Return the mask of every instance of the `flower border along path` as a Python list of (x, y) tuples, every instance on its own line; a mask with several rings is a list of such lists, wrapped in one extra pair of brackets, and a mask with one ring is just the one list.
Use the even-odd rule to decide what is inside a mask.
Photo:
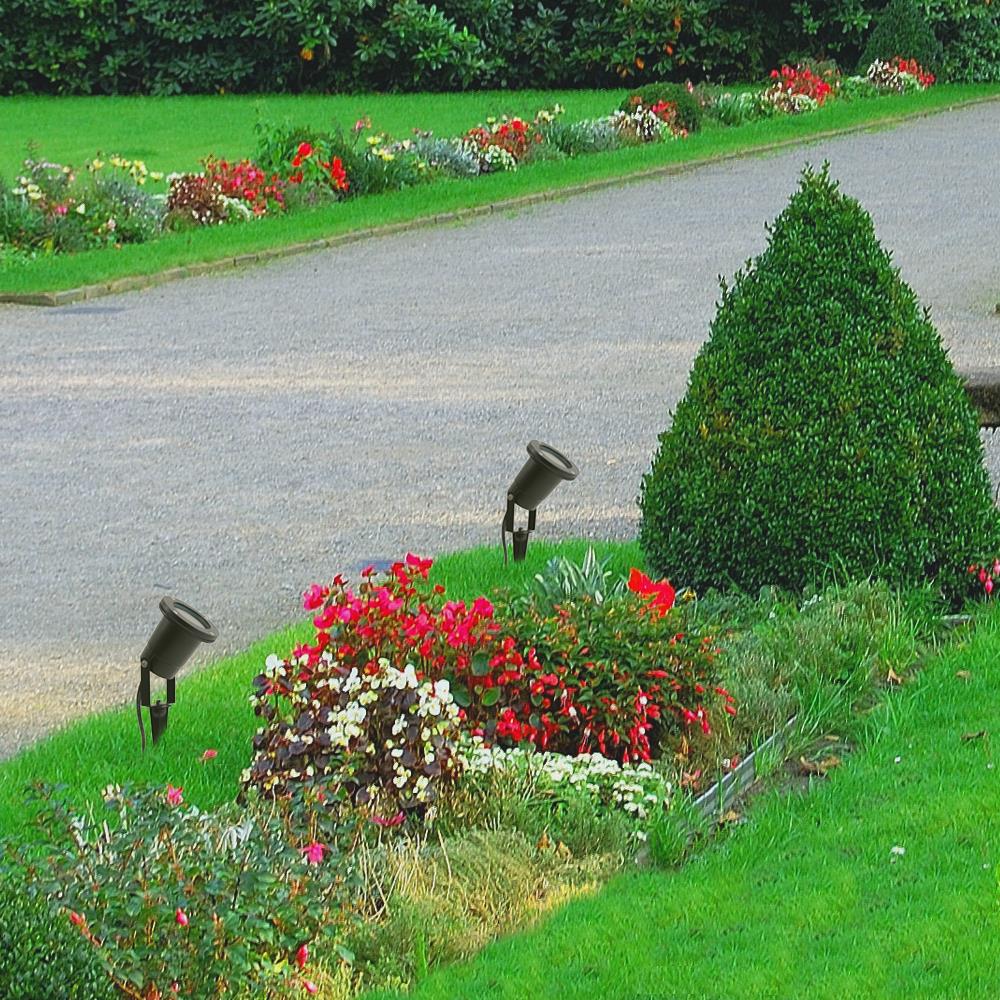
[(889, 116), (842, 128), (829, 129), (806, 136), (765, 143), (681, 163), (669, 164), (621, 175), (543, 191), (452, 211), (431, 214), (408, 220), (245, 254), (170, 268), (153, 274), (131, 276), (54, 292), (26, 293), (0, 293), (0, 303), (36, 306), (62, 306), (103, 296), (147, 288), (184, 278), (224, 272), (246, 265), (265, 262), (311, 251), (331, 248), (375, 236), (384, 236), (445, 223), (461, 222), (503, 211), (514, 210), (569, 196), (597, 191), (621, 184), (679, 174), (717, 163), (764, 154), (840, 136), (885, 128), (911, 120), (1000, 100), (1000, 93), (956, 102), (948, 105)]

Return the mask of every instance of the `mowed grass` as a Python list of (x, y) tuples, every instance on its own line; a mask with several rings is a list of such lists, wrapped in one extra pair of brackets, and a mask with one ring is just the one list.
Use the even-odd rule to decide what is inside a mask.
[(196, 95), (173, 97), (0, 97), (0, 176), (9, 177), (19, 170), (28, 142), (34, 142), (47, 159), (81, 165), (99, 152), (143, 159), (152, 170), (187, 171), (200, 169), (197, 161), (211, 153), (231, 159), (252, 155), (257, 143), (254, 125), (259, 119), (310, 125), (323, 130), (339, 124), (348, 132), (359, 118), (370, 117), (374, 129), (403, 139), (417, 127), (442, 135), (459, 135), (488, 116), (515, 113), (532, 116), (540, 108), (562, 103), (570, 120), (608, 114), (628, 92), (601, 90), (549, 91), (523, 90), (451, 94), (275, 95)]
[[(53, 291), (162, 271), (176, 266), (217, 260), (495, 203), (515, 197), (551, 192), (582, 183), (632, 176), (661, 167), (746, 152), (778, 142), (799, 140), (901, 116), (944, 110), (957, 102), (1000, 96), (1000, 85), (938, 85), (925, 93), (850, 102), (832, 102), (818, 112), (726, 128), (711, 124), (687, 139), (527, 166), (519, 171), (466, 180), (449, 180), (244, 224), (171, 234), (151, 243), (63, 256), (54, 255), (0, 269), (0, 292), (9, 294)], [(253, 155), (258, 108), (266, 118), (328, 126), (336, 119), (349, 128), (361, 113), (371, 116), (374, 128), (404, 138), (413, 127), (429, 128), (442, 135), (460, 133), (492, 113), (532, 114), (542, 106), (563, 102), (569, 120), (611, 113), (627, 90), (559, 92), (519, 91), (452, 95), (124, 98), (0, 98), (0, 175), (13, 176), (27, 140), (37, 141), (39, 155), (80, 164), (98, 152), (142, 157), (151, 169), (194, 169), (200, 157), (212, 152), (231, 157)]]
[[(0, 835), (31, 840), (33, 809), (26, 807), (26, 789), (35, 781), (65, 785), (73, 803), (82, 806), (99, 802), (101, 790), (111, 783), (146, 783), (182, 786), (185, 800), (206, 810), (237, 796), (240, 771), (249, 765), (252, 753), (251, 740), (258, 724), (248, 700), (253, 676), (260, 672), (269, 653), (288, 655), (297, 643), (311, 639), (315, 631), (306, 612), (300, 622), (263, 639), (242, 653), (209, 664), (178, 680), (176, 705), (171, 709), (168, 730), (161, 742), (141, 753), (134, 701), (134, 681), (123, 681), (122, 699), (133, 698), (131, 703), (79, 720), (0, 765)], [(614, 567), (626, 572), (631, 565), (643, 566), (637, 543), (572, 541), (560, 542), (532, 541), (525, 562), (504, 567), (499, 546), (470, 550), (442, 556), (431, 570), (431, 581), (445, 585), (447, 598), (471, 600), (476, 596), (523, 585), (556, 554), (580, 560), (592, 543), (599, 556), (611, 555)], [(217, 750), (216, 758), (202, 762), (205, 749)], [(154, 699), (162, 696), (161, 687), (154, 688)], [(143, 720), (149, 740), (148, 712)]]
[[(619, 876), (595, 897), (575, 901), (532, 929), (491, 945), (472, 962), (435, 971), (408, 995), (414, 1000), (558, 997), (563, 1000), (691, 1000), (771, 998), (985, 998), (997, 996), (1000, 838), (1000, 780), (989, 736), (1000, 730), (1000, 611), (994, 607), (980, 617), (972, 637), (951, 648), (871, 715), (866, 746), (824, 780), (817, 779), (808, 794), (775, 789), (750, 805), (745, 823), (722, 832), (708, 849), (679, 871)], [(365, 1000), (396, 995), (372, 991)]]

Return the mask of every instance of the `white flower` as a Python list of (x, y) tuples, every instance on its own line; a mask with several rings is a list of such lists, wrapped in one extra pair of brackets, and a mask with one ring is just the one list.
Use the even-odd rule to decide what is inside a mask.
[(276, 654), (272, 653), (265, 659), (265, 668), (269, 670), (275, 670), (284, 662)]
[(86, 212), (86, 207), (85, 203), (80, 203), (75, 210), (77, 214), (84, 215)]
[(891, 848), (890, 854), (899, 857), (904, 856), (906, 852), (904, 846), (896, 845)]

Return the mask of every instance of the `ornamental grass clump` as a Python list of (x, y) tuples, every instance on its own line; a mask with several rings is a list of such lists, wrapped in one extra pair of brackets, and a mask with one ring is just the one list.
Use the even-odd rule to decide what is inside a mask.
[(689, 386), (642, 482), (640, 541), (652, 570), (669, 570), (679, 583), (697, 588), (727, 584), (753, 592), (767, 584), (799, 589), (833, 572), (842, 577), (875, 577), (910, 586), (932, 579), (952, 603), (966, 594), (969, 558), (993, 558), (1000, 532), (985, 467), (977, 420), (928, 315), (876, 239), (871, 219), (858, 202), (842, 194), (824, 166), (819, 173), (806, 168), (798, 191), (770, 229), (769, 247), (726, 285), (708, 340), (693, 363)]

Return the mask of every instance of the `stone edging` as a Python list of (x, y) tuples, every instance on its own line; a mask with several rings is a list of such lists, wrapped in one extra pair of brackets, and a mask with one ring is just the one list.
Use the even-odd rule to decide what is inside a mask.
[(37, 306), (61, 306), (102, 296), (147, 288), (183, 278), (222, 272), (248, 264), (265, 262), (315, 250), (332, 248), (372, 237), (389, 235), (446, 223), (465, 221), (503, 211), (518, 209), (570, 196), (592, 192), (623, 184), (679, 174), (715, 164), (765, 154), (844, 135), (873, 130), (915, 119), (1000, 100), (1000, 93), (901, 115), (894, 115), (839, 129), (833, 129), (676, 164), (668, 164), (623, 175), (595, 180), (454, 211), (434, 214), (407, 221), (354, 231), (330, 237), (242, 254), (234, 257), (185, 265), (146, 275), (136, 275), (56, 292), (28, 293), (0, 293), (0, 303)]
[(794, 716), (786, 722), (784, 726), (761, 744), (740, 763), (737, 768), (725, 775), (707, 790), (693, 800), (692, 807), (707, 821), (720, 818), (737, 797), (757, 780), (757, 771), (756, 760), (759, 753), (776, 745), (784, 746), (788, 733), (793, 729), (798, 716)]

